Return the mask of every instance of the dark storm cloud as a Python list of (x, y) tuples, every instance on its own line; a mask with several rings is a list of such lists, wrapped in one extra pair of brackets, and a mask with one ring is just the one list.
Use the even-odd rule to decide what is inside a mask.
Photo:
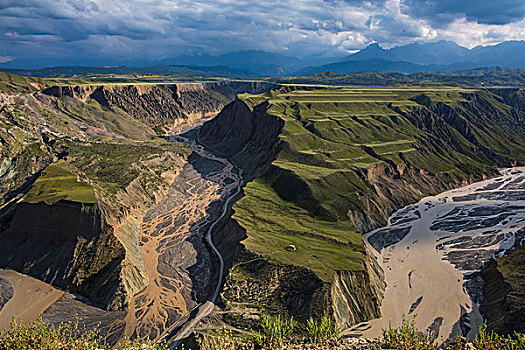
[(480, 23), (505, 23), (522, 18), (524, 2), (508, 0), (504, 7), (485, 0), (477, 2), (471, 0), (458, 4), (450, 0), (368, 0), (269, 0), (256, 2), (250, 0), (0, 0), (0, 55), (6, 65), (14, 65), (22, 59), (42, 65), (52, 62), (63, 64), (83, 63), (88, 64), (136, 64), (153, 62), (183, 54), (203, 53), (216, 54), (237, 50), (254, 49), (278, 52), (298, 56), (320, 53), (344, 54), (376, 41), (387, 47), (417, 41), (444, 39), (456, 40), (465, 45), (481, 43), (508, 38), (521, 38), (523, 32), (512, 27), (477, 27), (474, 34), (470, 20)]
[(410, 15), (420, 18), (424, 18), (428, 20), (436, 26), (444, 26), (453, 21), (459, 17), (465, 17), (467, 21), (483, 24), (491, 24), (500, 25), (512, 23), (522, 20), (525, 16), (525, 1), (521, 0), (423, 0), (403, 0), (403, 9)]

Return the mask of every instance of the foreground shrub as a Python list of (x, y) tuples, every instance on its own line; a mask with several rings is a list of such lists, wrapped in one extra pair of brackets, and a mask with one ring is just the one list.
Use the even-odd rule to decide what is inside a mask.
[[(478, 326), (478, 335), (473, 342), (461, 336), (450, 339), (447, 344), (442, 347), (446, 350), (525, 350), (525, 334), (516, 333), (512, 336), (502, 336), (492, 331), (488, 331), (486, 324)], [(439, 349), (434, 337), (425, 336), (416, 329), (414, 320), (409, 321), (403, 318), (401, 327), (395, 329), (390, 327), (388, 330), (383, 330), (383, 348), (399, 350), (418, 350)]]
[(336, 339), (338, 336), (338, 328), (334, 318), (325, 313), (320, 321), (316, 321), (311, 317), (308, 321), (306, 330), (309, 338), (312, 343), (318, 344), (325, 343), (329, 340)]
[(480, 350), (491, 350), (495, 349), (510, 350), (525, 350), (525, 335), (517, 333), (514, 334), (514, 336), (502, 336), (492, 331), (488, 331), (486, 324), (479, 326), (479, 333), (474, 342), (475, 347)]
[[(36, 321), (26, 324), (19, 322), (13, 321), (9, 330), (0, 331), (0, 350), (91, 350), (101, 350), (110, 349), (110, 347), (106, 347), (97, 329), (89, 329), (79, 326), (79, 321), (62, 323), (56, 326), (46, 323), (39, 317)], [(165, 345), (157, 345), (150, 342), (137, 340), (133, 341), (128, 338), (124, 338), (114, 349), (121, 350), (161, 350), (166, 349)]]
[(218, 336), (206, 334), (201, 334), (198, 338), (198, 342), (201, 350), (254, 350), (254, 344), (244, 339), (235, 338), (231, 333), (227, 334), (219, 335)]
[(409, 321), (403, 317), (401, 327), (397, 328), (392, 328), (390, 325), (388, 329), (383, 330), (383, 345), (385, 348), (399, 350), (420, 350), (437, 349), (436, 338), (423, 335), (415, 328), (415, 320), (413, 319)]
[(78, 325), (78, 321), (74, 323), (69, 322), (61, 324), (56, 327), (43, 322), (41, 318), (26, 325), (14, 320), (9, 330), (0, 332), (0, 350), (25, 350), (29, 349), (50, 350), (72, 349), (85, 350), (89, 350), (102, 348), (100, 338), (95, 330), (80, 329)]
[(288, 321), (281, 319), (280, 315), (275, 318), (271, 318), (267, 316), (262, 316), (261, 321), (261, 331), (252, 331), (253, 336), (255, 343), (261, 347), (273, 349), (277, 346), (282, 347), (284, 340), (290, 337), (293, 333), (295, 325), (293, 318)]

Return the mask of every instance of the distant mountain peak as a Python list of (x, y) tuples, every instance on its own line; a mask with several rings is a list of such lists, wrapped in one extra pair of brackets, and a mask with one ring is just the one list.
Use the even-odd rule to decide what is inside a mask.
[(383, 53), (387, 51), (381, 47), (379, 43), (375, 42), (377, 43), (372, 43), (362, 50), (357, 53), (359, 53), (361, 52), (370, 54), (375, 53)]

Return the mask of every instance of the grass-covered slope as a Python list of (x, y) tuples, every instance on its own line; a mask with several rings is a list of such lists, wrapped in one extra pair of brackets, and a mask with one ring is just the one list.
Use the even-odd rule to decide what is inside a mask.
[[(356, 221), (352, 222), (350, 212), (368, 211), (367, 203), (384, 217), (401, 204), (440, 190), (439, 182), (452, 185), (485, 174), (494, 173), (496, 165), (509, 165), (511, 159), (525, 157), (523, 135), (513, 132), (511, 109), (486, 92), (460, 87), (416, 87), (412, 88), (345, 88), (268, 94), (264, 96), (242, 95), (242, 99), (252, 106), (267, 103), (267, 113), (280, 118), (285, 122), (281, 135), (282, 149), (268, 170), (245, 188), (245, 196), (235, 206), (235, 219), (248, 231), (248, 239), (244, 242), (249, 249), (283, 263), (308, 266), (325, 280), (330, 282), (334, 270), (354, 270), (360, 268), (364, 250)], [(402, 174), (397, 164), (403, 164), (435, 174), (437, 183), (417, 184), (418, 178)], [(406, 183), (400, 196), (396, 196), (396, 186), (388, 187), (387, 177), (395, 183), (397, 176)], [(294, 244), (298, 249), (291, 253), (282, 248)]]
[(78, 181), (77, 176), (66, 169), (63, 162), (59, 162), (50, 165), (44, 170), (42, 175), (37, 179), (30, 190), (23, 199), (27, 202), (32, 203), (46, 202), (44, 203), (51, 205), (61, 200), (65, 200), (83, 203), (97, 203), (93, 187), (85, 182)]
[[(243, 94), (212, 121), (204, 125), (200, 133), (201, 141), (230, 156), (250, 180), (244, 189), (244, 195), (234, 206), (233, 218), (246, 233), (245, 247), (227, 280), (224, 298), (234, 310), (239, 307), (260, 309), (264, 313), (277, 311), (298, 317), (319, 313), (319, 308), (330, 307), (341, 327), (378, 316), (383, 284), (380, 271), (366, 251), (361, 233), (382, 225), (393, 211), (426, 196), (496, 173), (497, 166), (509, 166), (513, 160), (525, 160), (525, 135), (515, 110), (500, 98), (486, 91), (460, 86), (426, 86), (375, 88), (285, 86), (279, 90), (257, 95)], [(303, 269), (311, 270), (324, 284), (306, 274)], [(266, 166), (253, 167), (253, 162), (265, 162)], [(290, 292), (289, 283), (295, 283), (295, 292)], [(283, 283), (267, 283), (277, 279)], [(236, 327), (242, 323), (232, 321)]]

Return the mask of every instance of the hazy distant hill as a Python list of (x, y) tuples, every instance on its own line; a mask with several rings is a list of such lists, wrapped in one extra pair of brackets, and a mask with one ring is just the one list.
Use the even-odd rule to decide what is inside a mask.
[(366, 71), (399, 72), (406, 73), (411, 73), (423, 71), (430, 72), (435, 72), (449, 68), (447, 66), (439, 65), (424, 65), (403, 61), (392, 61), (384, 59), (373, 58), (366, 60), (358, 60), (333, 63), (317, 67), (308, 67), (297, 72), (296, 75), (303, 75), (314, 74), (323, 71), (327, 71), (344, 74)]
[(421, 44), (415, 43), (397, 47), (390, 49), (383, 49), (377, 44), (372, 44), (360, 51), (348, 57), (342, 61), (347, 61), (381, 59), (392, 61), (403, 61), (427, 65), (431, 64), (442, 65), (465, 64), (477, 64), (506, 66), (516, 68), (523, 68), (525, 65), (522, 58), (525, 53), (525, 41), (508, 41), (492, 46), (478, 46), (472, 49), (462, 47), (451, 41), (437, 41), (439, 42)]
[(108, 67), (104, 66), (79, 67), (68, 64), (58, 63), (59, 67), (47, 68), (35, 68), (21, 69), (17, 67), (30, 67), (25, 60), (16, 59), (0, 67), (1, 71), (22, 75), (52, 76), (59, 75), (104, 74), (128, 74), (132, 73), (147, 74), (153, 73), (162, 74), (183, 74), (201, 76), (219, 75), (240, 77), (265, 76), (263, 77), (289, 75), (308, 66), (317, 66), (333, 62), (341, 58), (325, 58), (314, 56), (299, 58), (271, 52), (252, 50), (230, 52), (219, 56), (205, 54), (183, 55), (152, 62), (145, 62), (143, 67), (134, 67), (113, 65)]
[(271, 81), (278, 83), (313, 84), (340, 85), (369, 85), (384, 86), (396, 84), (417, 84), (440, 83), (455, 83), (466, 84), (474, 86), (525, 86), (525, 69), (514, 69), (502, 67), (486, 67), (482, 68), (454, 71), (444, 71), (436, 73), (420, 72), (409, 74), (390, 72), (369, 71), (359, 72), (348, 74), (340, 74), (329, 71), (321, 72), (309, 75), (301, 75), (289, 77), (272, 78)]
[(116, 74), (120, 75), (127, 74), (165, 74), (176, 75), (199, 76), (207, 77), (214, 76), (223, 76), (245, 78), (254, 76), (253, 73), (238, 69), (222, 66), (199, 67), (197, 66), (171, 65), (158, 66), (138, 67), (127, 67), (123, 66), (103, 67), (98, 66), (92, 67), (66, 66), (53, 67), (40, 69), (0, 69), (3, 71), (9, 73), (23, 76), (44, 77), (61, 77), (80, 76), (92, 74), (105, 74), (103, 75)]
[[(2, 69), (2, 71), (27, 76), (47, 77), (92, 74), (178, 74), (207, 77), (212, 76), (222, 76), (242, 78), (267, 77), (298, 75), (308, 75), (326, 71), (345, 74), (368, 71), (407, 73), (453, 71), (495, 66), (514, 68), (525, 68), (525, 41), (509, 41), (492, 46), (469, 48), (462, 47), (451, 41), (440, 41), (420, 44), (415, 43), (388, 49), (381, 48), (378, 44), (372, 44), (360, 51), (342, 59), (313, 56), (299, 58), (281, 54), (254, 50), (231, 52), (218, 56), (204, 54), (179, 56), (162, 60), (148, 66), (140, 67), (112, 66), (83, 67), (67, 66), (39, 69)], [(11, 62), (5, 67), (15, 67), (16, 62)]]

